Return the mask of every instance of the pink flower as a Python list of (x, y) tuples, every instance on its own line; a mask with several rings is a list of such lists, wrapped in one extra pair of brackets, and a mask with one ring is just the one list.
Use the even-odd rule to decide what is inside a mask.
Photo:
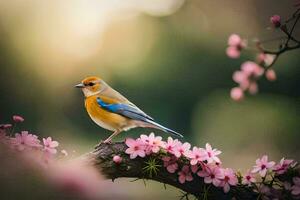
[(277, 28), (281, 26), (281, 17), (278, 15), (273, 15), (270, 19), (270, 21), (273, 25), (276, 29)]
[(193, 178), (188, 165), (184, 165), (181, 171), (179, 173), (178, 171), (179, 178), (179, 182), (182, 184), (186, 182), (184, 181), (192, 181), (193, 179)]
[(130, 159), (133, 159), (137, 157), (137, 156), (144, 157), (145, 157), (145, 146), (143, 142), (139, 139), (135, 140), (131, 138), (127, 138), (125, 142), (126, 144), (129, 148), (126, 149), (125, 153), (130, 154)]
[(228, 168), (224, 169), (223, 170), (224, 178), (221, 183), (221, 184), (219, 185), (223, 187), (223, 190), (226, 194), (230, 189), (230, 185), (234, 186), (237, 185), (238, 181), (238, 180), (233, 170), (234, 169)]
[(12, 124), (1, 124), (0, 127), (0, 129), (7, 129), (12, 128)]
[(241, 66), (241, 71), (238, 71), (234, 72), (233, 76), (233, 80), (239, 84), (239, 87), (236, 87), (231, 90), (231, 98), (236, 101), (239, 101), (243, 99), (244, 95), (244, 91), (248, 90), (250, 94), (254, 94), (258, 92), (258, 87), (256, 82), (257, 78), (263, 74), (264, 73), (264, 69), (254, 62), (250, 61), (245, 61)]
[(122, 162), (122, 157), (118, 156), (120, 155), (115, 155), (113, 158), (114, 163), (119, 164)]
[(278, 174), (284, 174), (288, 169), (294, 161), (292, 160), (282, 158), (278, 164), (274, 166), (273, 170)]
[(241, 52), (237, 47), (233, 46), (229, 46), (228, 48), (227, 46), (226, 53), (229, 58), (233, 58), (233, 59), (241, 57), (240, 56)]
[(277, 77), (276, 78), (276, 74), (274, 70), (272, 69), (268, 69), (265, 74), (266, 78), (267, 78), (267, 80), (271, 81), (275, 81)]
[(257, 63), (261, 64), (259, 65), (264, 65), (268, 66), (273, 63), (274, 59), (275, 59), (276, 55), (261, 53), (260, 52), (257, 56), (256, 61), (257, 59)]
[(232, 87), (230, 94), (231, 98), (235, 101), (241, 101), (244, 97), (244, 93), (242, 89), (238, 87), (234, 87), (233, 89)]
[(300, 177), (294, 177), (293, 180), (294, 185), (291, 187), (292, 191), (291, 193), (294, 195), (300, 195)]
[(158, 136), (155, 137), (154, 133), (151, 133), (149, 136), (145, 135), (141, 135), (140, 138), (141, 136), (141, 141), (145, 143), (146, 145), (146, 153), (149, 154), (152, 152), (154, 153), (158, 153), (161, 147), (164, 147), (164, 144), (162, 140), (162, 137)]
[(262, 67), (261, 67), (257, 64), (255, 62), (249, 61), (244, 62), (241, 66), (241, 69), (245, 74), (249, 76), (258, 77), (262, 75), (264, 71)]
[(248, 90), (250, 94), (256, 94), (258, 91), (258, 86), (256, 82), (251, 82), (249, 85), (249, 86)]
[(254, 174), (250, 172), (252, 171), (248, 170), (246, 174), (243, 176), (242, 180), (242, 184), (246, 185), (250, 185), (251, 183), (255, 183), (256, 181), (255, 177), (254, 179)]
[(200, 162), (204, 161), (208, 159), (207, 152), (202, 148), (193, 147), (192, 152), (191, 150), (188, 154), (188, 157), (191, 159), (190, 162), (191, 165), (195, 165), (199, 163)]
[(224, 174), (222, 169), (221, 168), (217, 166), (212, 166), (208, 165), (196, 174), (201, 177), (204, 177), (204, 182), (208, 184), (211, 183), (215, 186), (218, 187), (220, 186), (221, 182), (224, 178)]
[(21, 151), (28, 148), (34, 148), (41, 147), (40, 142), (40, 141), (37, 136), (32, 134), (28, 134), (28, 131), (21, 131), (21, 134), (17, 133), (15, 134), (15, 138), (11, 138), (11, 144), (19, 150)]
[(167, 142), (165, 142), (164, 147), (166, 151), (172, 154), (174, 154), (174, 150), (178, 147), (177, 146), (181, 144), (178, 140), (178, 139), (173, 140), (173, 138), (169, 137), (168, 138)]
[(18, 115), (14, 115), (13, 117), (13, 121), (18, 123), (19, 122), (23, 122), (24, 120), (24, 118)]
[(183, 145), (180, 141), (174, 150), (174, 155), (178, 158), (182, 156), (188, 156), (191, 146), (188, 142), (183, 143)]
[(173, 156), (172, 157), (166, 156), (161, 159), (164, 161), (164, 167), (166, 167), (167, 171), (170, 173), (176, 173), (174, 172), (178, 169), (177, 158)]
[(43, 138), (43, 142), (44, 146), (43, 150), (47, 153), (52, 154), (56, 154), (57, 152), (56, 147), (58, 147), (59, 143), (57, 141), (53, 141), (51, 137), (46, 138), (48, 139)]
[(249, 77), (250, 78), (248, 74), (247, 74), (243, 71), (235, 71), (233, 75), (233, 80), (237, 83), (238, 83), (241, 89), (243, 90), (247, 90), (249, 86), (251, 81), (250, 81)]
[(192, 173), (196, 174), (198, 172), (199, 166), (197, 165), (192, 165), (191, 168)]
[(251, 172), (253, 173), (257, 173), (257, 172), (261, 175), (259, 176), (265, 177), (267, 173), (268, 170), (273, 168), (272, 167), (275, 165), (275, 162), (271, 161), (272, 162), (268, 162), (268, 157), (269, 156), (265, 155), (260, 159), (257, 159), (256, 162), (256, 164)]
[(246, 43), (244, 39), (243, 41), (240, 36), (236, 34), (233, 34), (229, 36), (228, 41), (228, 48), (226, 49), (226, 53), (228, 57), (233, 58), (238, 58), (240, 55), (241, 50), (246, 47)]
[(208, 164), (214, 162), (214, 161), (218, 163), (221, 163), (220, 159), (216, 156), (222, 153), (220, 152), (222, 151), (220, 151), (216, 149), (212, 149), (211, 145), (208, 143), (206, 143), (206, 148), (207, 160)]
[(237, 46), (241, 45), (242, 41), (242, 40), (240, 36), (236, 34), (233, 34), (229, 36), (228, 41), (228, 46)]

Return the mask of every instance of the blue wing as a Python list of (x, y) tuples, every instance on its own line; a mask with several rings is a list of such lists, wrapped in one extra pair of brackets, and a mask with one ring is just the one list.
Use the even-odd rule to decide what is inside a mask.
[(169, 133), (171, 133), (177, 136), (182, 137), (184, 137), (182, 135), (177, 132), (170, 129), (159, 124), (154, 121), (154, 119), (146, 114), (137, 107), (133, 105), (125, 104), (121, 103), (113, 104), (105, 103), (102, 99), (98, 97), (97, 100), (97, 102), (101, 107), (102, 108), (110, 112), (118, 114), (128, 118), (131, 119), (145, 122), (152, 125), (152, 127), (154, 127)]
[(98, 97), (97, 99), (97, 103), (104, 109), (111, 112), (124, 116), (131, 119), (143, 121), (147, 122), (147, 120), (151, 120), (153, 121), (154, 119), (146, 114), (138, 108), (135, 106), (127, 104), (119, 103), (115, 104), (111, 104), (105, 103), (102, 99)]

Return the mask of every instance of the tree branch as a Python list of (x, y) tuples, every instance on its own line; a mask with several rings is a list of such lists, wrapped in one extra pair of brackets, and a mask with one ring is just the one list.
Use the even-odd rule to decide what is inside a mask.
[[(198, 199), (205, 199), (204, 195), (206, 195), (206, 200), (208, 194), (209, 199), (216, 199), (220, 200), (225, 199), (232, 199), (232, 198), (248, 200), (257, 198), (258, 194), (254, 192), (251, 188), (247, 188), (243, 186), (237, 186), (231, 188), (230, 192), (225, 194), (222, 189), (214, 187), (210, 187), (208, 193), (206, 193), (208, 184), (204, 184), (203, 178), (194, 175), (194, 180), (183, 184), (179, 183), (177, 173), (170, 174), (164, 167), (160, 167), (157, 173), (151, 176), (144, 172), (144, 168), (147, 162), (151, 156), (147, 156), (143, 158), (130, 159), (128, 155), (124, 153), (127, 147), (122, 141), (117, 143), (109, 144), (102, 144), (98, 146), (95, 150), (85, 155), (84, 157), (89, 163), (97, 168), (107, 178), (113, 180), (117, 178), (133, 178), (151, 180), (157, 181), (162, 183), (171, 185), (183, 191), (187, 194), (192, 194)], [(114, 155), (121, 155), (123, 159), (122, 163), (118, 164), (114, 163), (112, 159)], [(164, 166), (161, 160), (159, 160), (160, 166)]]

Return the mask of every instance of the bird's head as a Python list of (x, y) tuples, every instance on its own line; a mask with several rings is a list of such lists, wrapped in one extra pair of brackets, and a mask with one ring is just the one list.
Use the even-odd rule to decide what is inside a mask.
[(87, 97), (97, 94), (98, 94), (105, 89), (105, 82), (101, 79), (97, 77), (93, 76), (83, 79), (80, 84), (75, 85), (76, 88), (78, 88), (82, 89), (83, 92), (86, 98)]

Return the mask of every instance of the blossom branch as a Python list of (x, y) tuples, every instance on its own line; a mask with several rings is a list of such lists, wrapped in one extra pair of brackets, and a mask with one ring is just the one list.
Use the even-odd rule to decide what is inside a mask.
[[(185, 192), (185, 193), (194, 195), (197, 199), (202, 199), (205, 194), (204, 189), (206, 185), (201, 177), (195, 176), (193, 180), (189, 182), (181, 183), (178, 181), (178, 177), (176, 173), (169, 173), (163, 166), (162, 162), (158, 163), (160, 167), (158, 173), (151, 176), (147, 173), (143, 173), (148, 161), (152, 156), (147, 156), (143, 158), (130, 159), (128, 155), (124, 153), (127, 148), (126, 144), (123, 142), (117, 142), (119, 143), (107, 144), (102, 144), (98, 146), (95, 150), (85, 155), (84, 158), (88, 162), (97, 167), (106, 178), (113, 180), (119, 178), (133, 178), (151, 180), (157, 181), (162, 183), (171, 185)], [(222, 189), (214, 187), (210, 187), (208, 193), (209, 199), (231, 199), (232, 197), (236, 197), (239, 199), (256, 199), (259, 193), (256, 193), (252, 190), (243, 186), (236, 186), (231, 189), (229, 193), (224, 193)], [(116, 155), (122, 155), (122, 164), (116, 164), (112, 158)]]
[[(15, 155), (25, 160), (31, 167), (34, 162), (39, 170), (44, 174), (49, 183), (55, 185), (57, 189), (67, 192), (78, 193), (86, 197), (85, 199), (100, 199), (95, 197), (99, 197), (99, 186), (103, 175), (112, 180), (123, 177), (147, 180), (149, 179), (173, 186), (183, 191), (183, 195), (181, 199), (188, 198), (189, 195), (193, 195), (198, 199), (265, 199), (300, 199), (300, 173), (298, 165), (294, 160), (282, 158), (278, 163), (269, 160), (268, 156), (265, 155), (256, 160), (256, 164), (244, 174), (239, 171), (235, 172), (233, 169), (223, 167), (220, 157), (221, 151), (206, 143), (205, 148), (201, 148), (196, 146), (192, 147), (188, 142), (184, 142), (168, 137), (167, 141), (163, 141), (161, 137), (152, 133), (148, 136), (143, 134), (136, 139), (128, 138), (123, 142), (108, 144), (102, 143), (93, 151), (77, 159), (64, 162), (61, 156), (68, 156), (67, 152), (63, 149), (58, 154), (58, 149), (59, 143), (50, 137), (42, 139), (43, 145), (37, 135), (24, 131), (13, 134), (12, 131), (13, 124), (2, 124), (0, 127), (0, 145), (9, 150)], [(25, 120), (20, 116), (13, 116), (14, 124), (23, 122)], [(68, 190), (72, 187), (72, 191)]]
[[(276, 74), (273, 68), (278, 59), (282, 54), (293, 50), (300, 49), (300, 42), (294, 35), (294, 31), (296, 26), (299, 22), (300, 18), (300, 9), (297, 9), (283, 24), (279, 15), (274, 15), (269, 19), (274, 29), (280, 29), (284, 33), (284, 37), (275, 38), (263, 41), (256, 41), (255, 46), (258, 53), (256, 57), (256, 61), (248, 61), (244, 62), (241, 66), (241, 70), (237, 71), (233, 74), (233, 79), (239, 86), (232, 88), (231, 93), (231, 98), (236, 101), (240, 101), (245, 97), (244, 93), (247, 92), (252, 95), (258, 93), (258, 82), (264, 75), (268, 81), (276, 81)], [(228, 47), (226, 51), (227, 55), (231, 58), (239, 58), (242, 50), (245, 49), (250, 49), (247, 46), (247, 41), (236, 34), (232, 34), (228, 40)], [(263, 45), (264, 43), (276, 40), (281, 39), (278, 50), (272, 50), (266, 49)], [(289, 23), (293, 23), (292, 24), (291, 28), (287, 28)], [(284, 42), (281, 40), (284, 39)]]

